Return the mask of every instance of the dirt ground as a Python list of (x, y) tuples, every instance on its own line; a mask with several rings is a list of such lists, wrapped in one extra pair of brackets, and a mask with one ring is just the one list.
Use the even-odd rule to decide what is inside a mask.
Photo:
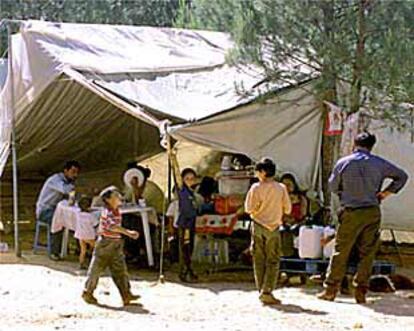
[[(41, 330), (195, 330), (316, 330), (320, 331), (331, 330), (393, 330), (397, 331), (414, 330), (414, 300), (407, 297), (414, 292), (405, 291), (394, 294), (370, 294), (369, 304), (362, 306), (356, 305), (350, 297), (339, 297), (335, 303), (318, 301), (314, 296), (321, 288), (310, 284), (302, 287), (292, 287), (279, 289), (274, 293), (283, 300), (283, 305), (275, 308), (263, 307), (257, 298), (250, 273), (217, 274), (203, 277), (198, 285), (188, 286), (177, 283), (175, 273), (166, 272), (166, 284), (158, 284), (156, 272), (131, 270), (132, 290), (142, 296), (137, 305), (124, 308), (116, 289), (109, 277), (105, 277), (101, 280), (96, 293), (100, 306), (87, 305), (80, 298), (86, 273), (78, 271), (76, 262), (51, 262), (43, 255), (24, 254), (23, 259), (17, 259), (11, 254), (0, 254), (0, 330), (28, 330), (32, 331)], [(405, 270), (406, 275), (413, 270)]]

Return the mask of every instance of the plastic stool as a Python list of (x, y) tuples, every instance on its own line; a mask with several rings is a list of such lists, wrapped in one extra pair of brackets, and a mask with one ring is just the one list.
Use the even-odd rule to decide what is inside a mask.
[(227, 240), (223, 239), (217, 239), (210, 236), (203, 237), (205, 236), (196, 235), (193, 256), (194, 261), (202, 263), (225, 264), (229, 264), (229, 251), (228, 244)]
[[(35, 235), (33, 248), (33, 252), (35, 253), (40, 249), (44, 249), (46, 248), (49, 255), (51, 254), (51, 240), (50, 225), (47, 223), (39, 221), (37, 221), (36, 224)], [(45, 227), (47, 232), (47, 245), (42, 245), (39, 243), (39, 239), (41, 227)]]

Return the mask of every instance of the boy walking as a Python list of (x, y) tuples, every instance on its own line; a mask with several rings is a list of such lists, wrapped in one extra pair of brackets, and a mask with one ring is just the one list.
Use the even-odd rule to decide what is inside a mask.
[(252, 228), (251, 239), (255, 281), (257, 288), (260, 293), (259, 300), (266, 305), (276, 305), (281, 304), (281, 301), (275, 298), (272, 293), (276, 285), (279, 270), (280, 254), (281, 252), (279, 227), (282, 223), (283, 215), (291, 213), (291, 202), (286, 187), (282, 184), (275, 181), (276, 165), (271, 159), (265, 158), (256, 165), (256, 175), (259, 179), (259, 183), (254, 184), (250, 189), (246, 197), (245, 206), (246, 212), (249, 213), (254, 222)]
[(112, 278), (118, 289), (121, 295), (124, 305), (129, 305), (131, 301), (137, 300), (140, 296), (131, 294), (128, 272), (123, 251), (123, 241), (121, 234), (125, 235), (136, 240), (139, 236), (138, 232), (126, 229), (121, 226), (122, 218), (119, 209), (121, 202), (120, 195), (115, 187), (109, 187), (103, 191), (100, 195), (105, 204), (105, 208), (100, 216), (99, 235), (93, 254), (92, 260), (87, 273), (87, 279), (82, 297), (84, 301), (90, 304), (97, 304), (98, 302), (93, 293), (97, 286), (100, 275), (108, 267), (111, 272)]

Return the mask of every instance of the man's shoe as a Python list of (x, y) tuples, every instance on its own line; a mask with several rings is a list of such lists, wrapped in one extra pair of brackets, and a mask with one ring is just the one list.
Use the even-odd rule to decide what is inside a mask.
[(273, 296), (273, 294), (269, 293), (262, 293), (259, 298), (261, 302), (265, 305), (281, 305), (281, 301)]
[(85, 263), (81, 263), (80, 266), (80, 270), (88, 270), (88, 266), (89, 267), (87, 263), (83, 262)]
[(337, 293), (338, 292), (336, 288), (328, 286), (323, 292), (317, 295), (317, 298), (321, 300), (330, 301), (334, 301), (336, 297)]
[(96, 298), (91, 293), (84, 291), (82, 294), (82, 298), (86, 303), (94, 305), (98, 304), (98, 302)]
[(179, 277), (180, 281), (184, 283), (188, 283), (188, 281), (187, 277), (188, 273), (186, 272), (180, 272)]
[(129, 293), (126, 297), (123, 298), (123, 302), (124, 306), (127, 306), (131, 304), (131, 302), (135, 301), (141, 298), (141, 296), (136, 294)]
[(356, 287), (355, 289), (354, 296), (357, 303), (358, 304), (366, 304), (366, 298), (367, 290), (364, 288)]
[(187, 282), (194, 283), (198, 281), (198, 276), (191, 270), (188, 274), (187, 280), (189, 281)]
[(50, 257), (50, 259), (56, 262), (61, 260), (60, 256), (56, 254), (51, 254)]

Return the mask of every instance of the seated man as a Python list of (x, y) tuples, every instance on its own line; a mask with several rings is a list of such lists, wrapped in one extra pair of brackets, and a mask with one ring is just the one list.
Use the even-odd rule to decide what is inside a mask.
[[(80, 164), (76, 161), (67, 161), (64, 167), (63, 172), (55, 174), (48, 178), (43, 186), (37, 201), (36, 208), (36, 216), (37, 220), (51, 225), (56, 207), (60, 201), (68, 198), (70, 192), (74, 191), (75, 186), (75, 182), (79, 174), (80, 168)], [(62, 231), (51, 235), (51, 249), (50, 258), (56, 261), (60, 259), (59, 254), (61, 249), (62, 237)]]
[[(151, 170), (136, 164), (135, 162), (128, 163), (128, 169), (136, 168), (144, 174), (144, 181), (141, 186), (137, 177), (133, 177), (130, 184), (125, 190), (124, 198), (127, 203), (131, 203), (138, 204), (140, 199), (144, 199), (147, 206), (152, 207), (155, 209), (157, 215), (152, 214), (150, 214), (149, 223), (150, 221), (150, 229), (153, 239), (153, 247), (157, 250), (159, 246), (158, 243), (158, 233), (156, 228), (159, 224), (157, 216), (163, 214), (164, 204), (164, 194), (157, 184), (149, 180), (151, 174)], [(138, 261), (141, 254), (141, 251), (145, 251), (145, 237), (141, 236), (138, 240), (125, 239), (125, 249), (128, 262)], [(124, 226), (137, 231), (143, 233), (142, 223), (137, 215), (129, 214), (123, 217), (123, 222)]]

